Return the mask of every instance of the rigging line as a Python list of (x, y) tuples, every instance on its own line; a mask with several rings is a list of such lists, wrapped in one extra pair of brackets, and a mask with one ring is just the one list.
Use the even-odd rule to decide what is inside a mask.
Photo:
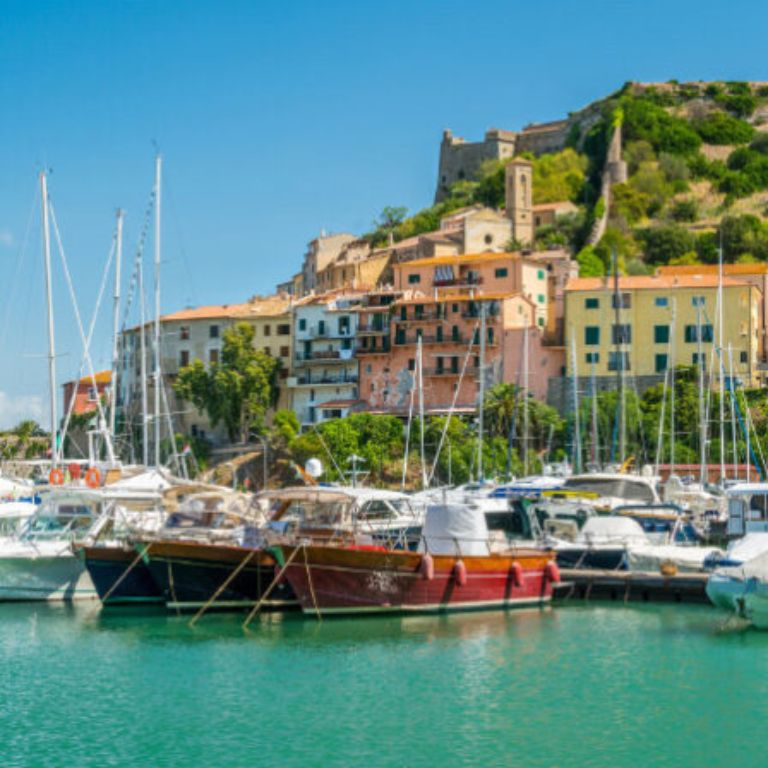
[(194, 281), (188, 258), (184, 234), (180, 224), (180, 218), (177, 214), (177, 210), (172, 185), (165, 179), (164, 181), (165, 193), (167, 200), (167, 207), (179, 241), (179, 252), (190, 291), (188, 298), (188, 303), (193, 304), (197, 304), (197, 290)]
[(132, 273), (128, 289), (123, 316), (122, 330), (125, 330), (127, 324), (132, 302), (138, 287), (138, 278), (139, 266), (143, 256), (154, 207), (154, 200), (155, 192), (153, 186), (145, 211), (144, 218), (137, 245), (134, 260), (134, 269)]
[[(474, 343), (475, 336), (481, 323), (477, 322), (474, 326), (467, 351), (464, 360), (457, 388), (454, 394), (450, 409), (443, 428), (430, 475), (429, 476), (427, 486), (431, 485), (433, 479), (436, 471), (443, 445), (458, 398), (463, 380)], [(483, 376), (484, 372), (480, 370), (479, 375)]]
[[(115, 253), (116, 241), (116, 234), (113, 238), (112, 243), (103, 273), (96, 304), (94, 310), (89, 327), (86, 348), (90, 347), (95, 329), (96, 321), (105, 290), (108, 276)], [(70, 401), (62, 429), (61, 434), (61, 440), (63, 445), (70, 422), (76, 400), (76, 397), (72, 397)], [(82, 377), (86, 361), (86, 354), (85, 351), (81, 359), (77, 379), (78, 383)]]
[(11, 289), (10, 294), (7, 298), (6, 310), (2, 330), (0, 334), (0, 347), (5, 348), (6, 341), (10, 322), (11, 309), (15, 299), (21, 269), (25, 259), (34, 217), (37, 211), (38, 199), (38, 192), (36, 187), (35, 189), (23, 238), (16, 256), (16, 262), (11, 284)]
[[(63, 269), (70, 295), (79, 332), (89, 367), (90, 378), (94, 389), (98, 392), (93, 364), (83, 325), (69, 268), (54, 210), (52, 203), (49, 198), (47, 202), (57, 244), (62, 262)], [(106, 417), (100, 399), (97, 398), (96, 403), (99, 414), (100, 422), (106, 423)], [(111, 441), (107, 436), (107, 445), (110, 461), (113, 461)]]
[(323, 438), (317, 426), (318, 425), (313, 425), (313, 429), (317, 435), (324, 449), (328, 455), (342, 482), (345, 478), (345, 475), (341, 471), (333, 456)]

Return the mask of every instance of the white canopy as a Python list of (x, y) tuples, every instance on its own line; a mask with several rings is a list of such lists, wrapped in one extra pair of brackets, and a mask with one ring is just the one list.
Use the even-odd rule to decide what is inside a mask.
[(447, 503), (427, 506), (425, 519), (422, 531), (422, 543), (419, 547), (433, 554), (476, 556), (489, 555), (488, 540), (489, 536), (485, 516), (482, 512), (464, 505)]

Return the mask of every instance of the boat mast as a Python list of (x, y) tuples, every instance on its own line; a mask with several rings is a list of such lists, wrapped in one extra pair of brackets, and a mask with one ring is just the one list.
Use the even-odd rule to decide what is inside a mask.
[(161, 357), (160, 342), (161, 338), (160, 327), (160, 273), (161, 251), (161, 187), (162, 157), (158, 154), (155, 160), (155, 222), (154, 255), (155, 320), (154, 327), (154, 462), (156, 467), (160, 467), (161, 408)]
[(529, 405), (528, 401), (529, 383), (529, 325), (525, 325), (523, 341), (524, 343), (523, 353), (524, 357), (523, 382), (524, 387), (523, 394), (523, 462), (524, 476), (528, 476), (529, 471), (528, 452), (529, 430)]
[(486, 306), (484, 302), (481, 302), (480, 311), (480, 363), (478, 373), (479, 377), (478, 428), (478, 464), (477, 477), (478, 481), (482, 481), (484, 476), (483, 463), (483, 444), (484, 422), (485, 369), (486, 337)]
[(142, 461), (145, 468), (149, 465), (149, 425), (147, 379), (146, 332), (147, 334), (143, 268), (143, 256), (139, 256), (138, 265), (138, 286), (140, 299), (139, 303), (140, 309), (140, 363), (141, 385), (142, 425)]
[(120, 305), (122, 249), (123, 226), (124, 212), (119, 208), (116, 213), (116, 233), (115, 268), (113, 302), (113, 338), (111, 384), (110, 431), (113, 441), (115, 437), (117, 400), (117, 385), (119, 362), (119, 345), (120, 323), (119, 315)]
[(424, 433), (424, 410), (423, 387), (423, 357), (422, 338), (420, 335), (417, 340), (417, 380), (419, 403), (420, 435), (420, 453), (422, 484), (422, 489), (425, 490), (428, 486), (425, 456)]
[[(735, 393), (733, 388), (734, 374), (732, 345), (729, 341), (728, 352), (729, 376), (729, 384), (728, 388), (730, 396), (731, 424), (731, 435), (733, 456), (734, 472), (735, 479), (738, 480), (738, 462), (739, 464), (738, 453), (735, 400)], [(749, 463), (749, 455), (745, 458)]]
[(598, 469), (600, 464), (599, 447), (598, 409), (597, 398), (596, 369), (595, 358), (593, 353), (591, 360), (591, 393), (592, 437), (593, 461), (595, 469)]
[(706, 444), (706, 421), (704, 407), (704, 387), (702, 330), (701, 317), (701, 305), (702, 297), (695, 297), (696, 307), (697, 347), (698, 373), (699, 384), (698, 391), (699, 429), (699, 439), (700, 483), (703, 488), (705, 478)]
[(578, 376), (575, 335), (572, 332), (571, 341), (572, 373), (573, 389), (574, 427), (574, 452), (573, 461), (575, 474), (579, 474), (581, 470), (581, 441), (578, 390)]
[(40, 185), (42, 212), (42, 233), (44, 262), (48, 339), (48, 363), (51, 433), (51, 467), (56, 468), (58, 461), (57, 420), (56, 360), (52, 288), (49, 217), (47, 182), (46, 174), (43, 170), (40, 174)]
[(672, 297), (672, 313), (670, 351), (670, 360), (667, 365), (671, 364), (670, 395), (670, 474), (675, 473), (675, 403), (676, 381), (676, 320), (677, 316), (676, 309), (676, 297)]
[(720, 476), (721, 487), (725, 485), (726, 477), (725, 450), (725, 414), (724, 410), (725, 384), (725, 377), (723, 353), (723, 320), (724, 316), (723, 307), (723, 264), (722, 231), (720, 237), (718, 272), (718, 330), (719, 392), (719, 428), (720, 450)]
[(617, 415), (619, 430), (619, 464), (623, 466), (626, 456), (626, 434), (625, 401), (624, 355), (622, 348), (624, 337), (621, 328), (621, 296), (619, 290), (619, 281), (617, 252), (615, 247), (612, 251), (613, 281), (614, 290), (613, 294), (615, 338), (616, 369), (618, 398)]

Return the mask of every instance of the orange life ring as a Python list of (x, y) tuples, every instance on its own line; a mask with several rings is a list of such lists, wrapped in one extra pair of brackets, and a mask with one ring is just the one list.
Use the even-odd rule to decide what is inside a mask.
[(61, 469), (57, 468), (52, 468), (49, 474), (49, 482), (51, 485), (58, 486), (63, 485), (65, 477), (64, 473)]
[(100, 474), (98, 468), (92, 467), (88, 469), (85, 475), (85, 479), (86, 485), (90, 488), (96, 488), (100, 487), (101, 483), (101, 479)]

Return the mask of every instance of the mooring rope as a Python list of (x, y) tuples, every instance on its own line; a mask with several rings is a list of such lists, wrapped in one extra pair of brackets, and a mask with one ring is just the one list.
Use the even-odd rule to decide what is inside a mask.
[(225, 580), (206, 603), (202, 606), (190, 621), (188, 626), (193, 627), (196, 623), (225, 590), (234, 580), (250, 561), (259, 550), (253, 549)]
[(267, 589), (246, 618), (242, 626), (245, 630), (260, 610), (263, 604), (269, 596), (274, 588), (279, 582), (290, 564), (304, 545), (299, 545), (294, 550), (284, 564)]

